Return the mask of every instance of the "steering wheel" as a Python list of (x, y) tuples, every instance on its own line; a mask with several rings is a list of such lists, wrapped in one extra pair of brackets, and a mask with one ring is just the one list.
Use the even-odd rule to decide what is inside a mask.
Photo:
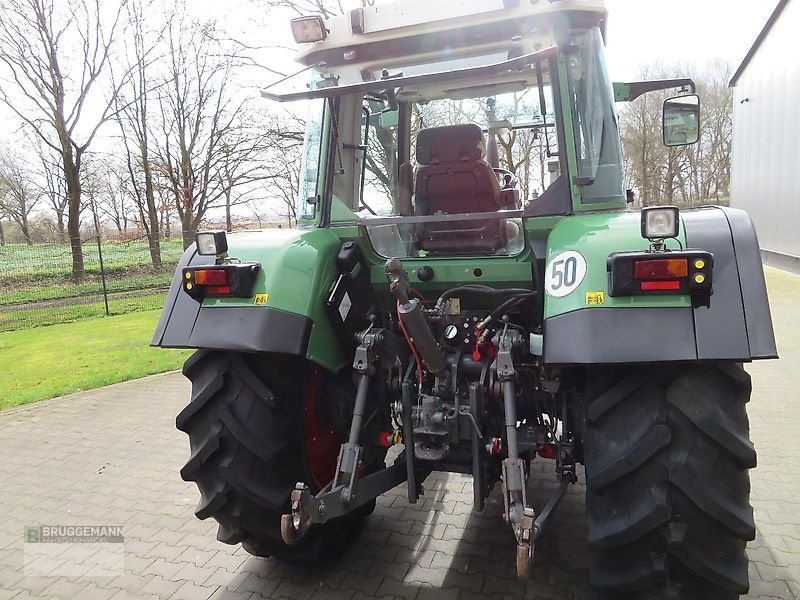
[(506, 169), (498, 168), (493, 168), (494, 173), (497, 177), (502, 190), (517, 188), (518, 180), (515, 174), (510, 171)]

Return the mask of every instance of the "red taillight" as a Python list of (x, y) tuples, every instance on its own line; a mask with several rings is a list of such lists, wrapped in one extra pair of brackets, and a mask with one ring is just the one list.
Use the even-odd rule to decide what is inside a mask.
[(232, 294), (231, 288), (228, 286), (206, 286), (206, 293), (210, 295), (217, 296), (223, 296)]
[[(645, 260), (637, 261), (634, 266), (634, 274), (636, 279), (642, 280), (683, 278), (688, 276), (688, 260), (684, 258), (680, 259), (667, 259)], [(651, 289), (679, 289), (676, 287), (668, 288), (648, 288)]]
[(680, 290), (681, 285), (681, 281), (646, 281), (641, 283), (641, 291), (673, 291)]
[(187, 267), (182, 270), (182, 287), (187, 294), (196, 300), (201, 301), (208, 297), (226, 297), (249, 298), (253, 297), (256, 280), (261, 267), (258, 263), (238, 263), (201, 267)]
[(543, 458), (547, 459), (551, 459), (556, 456), (557, 448), (555, 444), (546, 444), (539, 447), (537, 451), (539, 455)]
[[(228, 286), (229, 282), (229, 276), (227, 271), (223, 269), (199, 269), (194, 272), (194, 280), (197, 285), (206, 286)], [(215, 291), (211, 293), (223, 293), (220, 291)], [(231, 291), (228, 287), (228, 293)]]

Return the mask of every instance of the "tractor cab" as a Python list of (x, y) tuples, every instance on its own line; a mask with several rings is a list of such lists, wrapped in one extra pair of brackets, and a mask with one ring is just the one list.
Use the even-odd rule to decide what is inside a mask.
[(603, 36), (606, 13), (601, 1), (571, 0), (555, 3), (494, 1), (484, 2), (437, 3), (433, 6), (413, 2), (356, 9), (345, 15), (325, 21), (315, 16), (292, 21), (296, 39), (306, 47), (298, 56), (305, 69), (262, 92), (274, 100), (308, 100), (310, 109), (297, 212), (302, 222), (334, 226), (363, 225), (375, 252), (384, 257), (412, 258), (463, 255), (515, 256), (525, 249), (527, 217), (567, 215), (577, 211), (626, 207), (614, 93), (606, 72)]

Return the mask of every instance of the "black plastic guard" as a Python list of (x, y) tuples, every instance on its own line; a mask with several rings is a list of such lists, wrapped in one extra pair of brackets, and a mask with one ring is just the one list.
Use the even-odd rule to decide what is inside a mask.
[(183, 255), (176, 269), (151, 345), (168, 348), (199, 348), (253, 352), (270, 352), (306, 356), (312, 321), (307, 317), (267, 307), (249, 307), (203, 308), (201, 304), (182, 291), (181, 273), (184, 267), (214, 264), (214, 257), (197, 255), (194, 244)]
[(714, 254), (714, 292), (709, 309), (696, 309), (694, 313), (697, 359), (718, 359), (747, 360), (766, 358), (777, 358), (777, 354), (758, 240), (749, 216), (742, 210), (718, 207), (682, 212), (688, 247), (708, 250)]
[(756, 359), (778, 358), (757, 237), (748, 215), (742, 210), (716, 207), (681, 212), (688, 247), (711, 251), (714, 256), (714, 288), (710, 307), (661, 309), (653, 308), (596, 308), (579, 310), (548, 319), (545, 324), (544, 360), (550, 364), (588, 364), (702, 360), (732, 360), (744, 362)]

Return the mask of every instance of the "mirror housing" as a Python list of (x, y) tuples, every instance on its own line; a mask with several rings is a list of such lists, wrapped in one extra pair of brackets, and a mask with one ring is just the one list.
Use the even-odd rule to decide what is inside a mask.
[(700, 98), (696, 93), (668, 98), (664, 103), (662, 117), (663, 143), (670, 147), (690, 145), (695, 143), (699, 140), (700, 130)]

